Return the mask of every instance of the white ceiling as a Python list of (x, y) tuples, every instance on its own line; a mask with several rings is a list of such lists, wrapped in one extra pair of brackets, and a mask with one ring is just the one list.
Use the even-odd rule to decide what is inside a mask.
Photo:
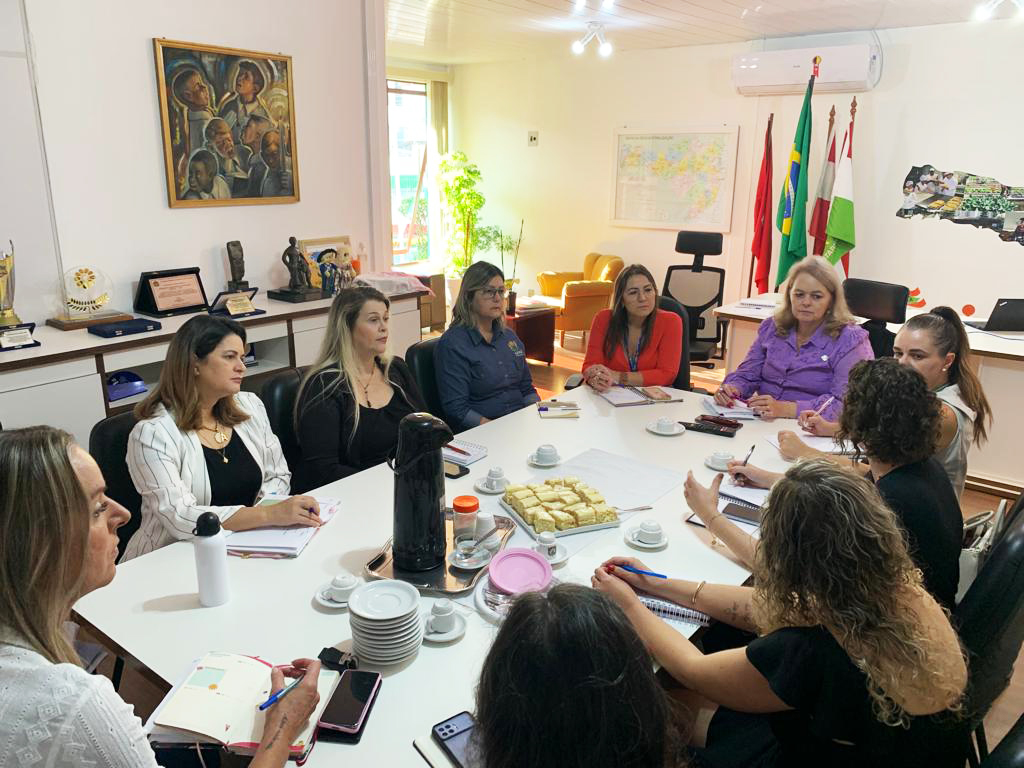
[[(578, 9), (576, 0), (387, 0), (387, 51), (390, 58), (450, 64), (568, 55), (571, 42), (585, 33), (587, 21), (601, 21), (615, 50), (623, 51), (730, 42), (821, 33), (961, 22), (969, 20), (978, 0), (614, 0), (611, 8), (605, 9), (602, 0), (585, 0), (585, 7)], [(1017, 12), (1012, 1), (1006, 0), (993, 18), (1009, 18)], [(596, 46), (591, 44), (584, 55), (596, 56)]]

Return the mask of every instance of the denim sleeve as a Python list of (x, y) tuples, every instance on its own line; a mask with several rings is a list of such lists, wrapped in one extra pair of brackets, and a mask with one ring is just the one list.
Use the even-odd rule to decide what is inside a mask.
[(471, 374), (469, 360), (457, 348), (459, 343), (450, 336), (442, 336), (435, 350), (435, 375), (442, 406), (446, 419), (454, 426), (465, 428), (477, 426), (481, 423), (482, 415), (471, 409), (469, 405), (470, 382)]

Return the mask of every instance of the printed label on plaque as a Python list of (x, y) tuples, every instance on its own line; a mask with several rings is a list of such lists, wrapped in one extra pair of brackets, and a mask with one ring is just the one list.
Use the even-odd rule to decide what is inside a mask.
[(234, 316), (253, 313), (255, 309), (247, 294), (240, 294), (227, 299), (225, 303), (225, 307), (230, 316)]
[(33, 340), (30, 328), (18, 328), (1, 333), (0, 336), (0, 348), (8, 349), (32, 343)]
[(192, 306), (203, 306), (205, 302), (198, 280), (198, 276), (194, 274), (155, 278), (150, 280), (150, 285), (157, 310), (162, 312)]

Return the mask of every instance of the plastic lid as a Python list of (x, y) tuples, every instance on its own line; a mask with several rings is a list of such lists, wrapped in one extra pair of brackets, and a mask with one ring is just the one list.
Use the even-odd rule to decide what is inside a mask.
[(204, 537), (213, 536), (219, 533), (221, 529), (221, 522), (217, 514), (213, 512), (205, 512), (198, 517), (195, 527), (192, 532), (194, 535)]
[(457, 513), (467, 513), (474, 512), (479, 510), (479, 501), (476, 496), (468, 495), (454, 497), (452, 504), (453, 510)]

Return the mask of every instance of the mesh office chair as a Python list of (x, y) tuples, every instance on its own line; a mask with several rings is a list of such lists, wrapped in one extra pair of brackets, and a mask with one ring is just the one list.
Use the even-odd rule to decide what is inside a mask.
[(1019, 514), (1014, 517), (1000, 537), (974, 582), (954, 612), (953, 623), (968, 654), (969, 671), (968, 688), (964, 705), (965, 725), (973, 732), (974, 740), (968, 754), (970, 765), (977, 766), (988, 754), (983, 721), (993, 702), (1007, 687), (1013, 673), (1013, 666), (1024, 641), (1024, 515)]
[(662, 295), (672, 298), (685, 308), (689, 317), (690, 360), (703, 367), (714, 368), (713, 364), (708, 362), (717, 348), (724, 341), (724, 322), (717, 319), (712, 311), (721, 305), (724, 289), (725, 269), (703, 266), (703, 260), (706, 255), (720, 255), (722, 251), (722, 234), (680, 231), (677, 236), (675, 250), (679, 253), (693, 254), (694, 258), (692, 265), (672, 265), (667, 269)]
[(291, 487), (293, 492), (303, 492), (309, 489), (303, 476), (302, 453), (294, 427), (294, 410), (299, 387), (306, 368), (287, 370), (273, 376), (264, 383), (260, 395), (267, 410), (268, 420), (272, 430), (281, 443), (283, 454), (292, 473)]
[(909, 289), (905, 286), (889, 283), (848, 277), (843, 283), (843, 291), (850, 310), (854, 315), (866, 318), (861, 327), (868, 331), (870, 343), (876, 358), (892, 357), (895, 334), (886, 328), (887, 323), (905, 323)]

